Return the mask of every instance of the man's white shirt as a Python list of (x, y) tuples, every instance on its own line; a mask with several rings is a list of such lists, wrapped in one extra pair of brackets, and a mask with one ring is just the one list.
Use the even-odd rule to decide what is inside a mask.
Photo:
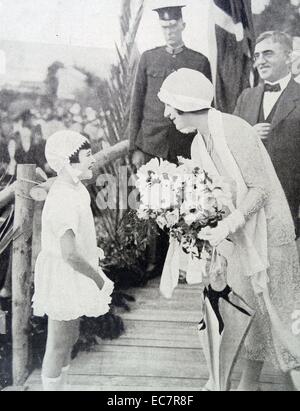
[(281, 90), (278, 92), (272, 92), (266, 91), (264, 94), (263, 106), (265, 119), (267, 119), (280, 97), (287, 87), (292, 77), (292, 75), (290, 74), (279, 81), (278, 81), (274, 83), (268, 82), (266, 80), (265, 84), (269, 84), (272, 85), (276, 84), (280, 84)]

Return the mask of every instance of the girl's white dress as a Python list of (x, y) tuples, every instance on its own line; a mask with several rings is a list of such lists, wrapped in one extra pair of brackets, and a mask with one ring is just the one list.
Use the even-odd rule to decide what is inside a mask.
[(33, 298), (34, 315), (39, 316), (48, 315), (52, 320), (63, 321), (75, 320), (82, 316), (95, 317), (103, 315), (109, 311), (109, 306), (113, 289), (113, 284), (105, 275), (99, 267), (99, 274), (106, 282), (101, 292), (94, 281), (75, 271), (64, 261), (61, 251), (60, 240), (64, 233), (70, 229), (74, 232), (79, 253), (93, 266), (99, 266), (99, 250), (97, 246), (94, 221), (90, 205), (90, 195), (82, 183), (73, 185), (57, 180), (51, 188), (46, 200), (42, 217), (42, 250), (38, 257), (35, 269), (35, 292)]

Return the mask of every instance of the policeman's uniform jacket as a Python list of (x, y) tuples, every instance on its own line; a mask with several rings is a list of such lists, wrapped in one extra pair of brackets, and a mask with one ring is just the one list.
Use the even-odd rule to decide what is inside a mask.
[(202, 72), (205, 76), (211, 80), (211, 73), (209, 61), (205, 56), (184, 46), (173, 52), (167, 47), (160, 47), (144, 52), (141, 57), (136, 76), (131, 102), (129, 130), (130, 134), (130, 152), (138, 149), (150, 155), (168, 159), (172, 161), (179, 155), (190, 158), (190, 148), (194, 135), (183, 135), (178, 132), (172, 122), (164, 117), (164, 104), (158, 99), (157, 95), (165, 79), (173, 72), (181, 68), (189, 68)]

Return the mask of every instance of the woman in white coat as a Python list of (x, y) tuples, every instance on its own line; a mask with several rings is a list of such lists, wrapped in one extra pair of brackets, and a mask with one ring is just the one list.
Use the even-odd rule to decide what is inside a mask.
[[(211, 107), (214, 92), (212, 83), (200, 73), (189, 69), (182, 69), (171, 74), (165, 81), (159, 93), (159, 98), (165, 105), (165, 116), (171, 119), (180, 132), (198, 131), (192, 146), (192, 158), (211, 175), (218, 174), (231, 179), (234, 209), (228, 210), (227, 215), (216, 227), (204, 230), (202, 237), (216, 247), (229, 237), (234, 242), (235, 250), (228, 260), (228, 284), (255, 309), (256, 313), (250, 332), (245, 342), (244, 356), (247, 362), (238, 390), (247, 391), (255, 391), (259, 389), (259, 379), (264, 362), (271, 362), (279, 367), (285, 372), (291, 372), (296, 386), (300, 361), (300, 338), (293, 332), (293, 315), (300, 306), (300, 269), (293, 222), (285, 196), (267, 152), (249, 124), (237, 117), (219, 112)], [(175, 282), (164, 277), (163, 281), (164, 287)]]

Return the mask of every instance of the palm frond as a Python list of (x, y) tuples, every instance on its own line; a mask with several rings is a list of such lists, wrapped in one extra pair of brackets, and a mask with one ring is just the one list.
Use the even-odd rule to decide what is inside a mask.
[(15, 233), (13, 229), (14, 205), (11, 203), (13, 199), (13, 192), (11, 183), (13, 178), (7, 174), (7, 169), (4, 169), (0, 177), (0, 257), (11, 243), (14, 237)]
[[(139, 56), (135, 43), (138, 28), (140, 24), (144, 8), (145, 0), (139, 0), (135, 9), (132, 9), (132, 1), (128, 0), (123, 0), (121, 10), (120, 24), (121, 30), (121, 46), (115, 45), (117, 57), (117, 62), (112, 66), (109, 80), (103, 82), (103, 88), (99, 92), (100, 101), (106, 126), (105, 133), (110, 144), (115, 145), (120, 142), (128, 139), (128, 131), (130, 98)], [(116, 209), (103, 212), (96, 210), (97, 215), (102, 220), (100, 224), (104, 231), (103, 235), (109, 237), (112, 241), (116, 242), (118, 237), (118, 228), (120, 225), (120, 220), (124, 214), (123, 210), (120, 210), (119, 203), (122, 188), (119, 183), (119, 169), (120, 161), (114, 161), (108, 171), (116, 177), (117, 184), (116, 203)], [(123, 153), (124, 149), (120, 151), (122, 157), (121, 162), (125, 165), (130, 163)], [(106, 98), (103, 98), (104, 94)]]
[(12, 225), (0, 241), (0, 256), (3, 254), (10, 245), (14, 239), (15, 239), (18, 232), (12, 228), (14, 227)]
[(0, 215), (0, 241), (4, 238), (7, 232), (9, 231), (13, 224), (14, 208), (14, 206), (13, 205), (8, 208), (2, 213)]

